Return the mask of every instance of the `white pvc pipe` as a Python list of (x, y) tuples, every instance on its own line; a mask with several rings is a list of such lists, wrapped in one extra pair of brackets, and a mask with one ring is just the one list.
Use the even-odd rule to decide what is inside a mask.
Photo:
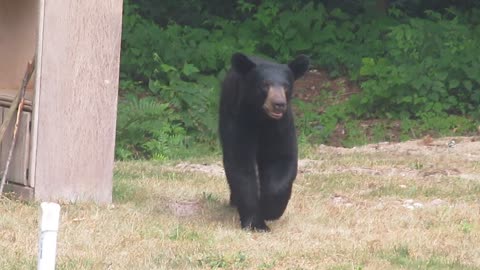
[(38, 261), (37, 270), (55, 270), (56, 249), (57, 237), (59, 225), (60, 207), (57, 203), (53, 203), (41, 202), (41, 218), (40, 231), (39, 242)]

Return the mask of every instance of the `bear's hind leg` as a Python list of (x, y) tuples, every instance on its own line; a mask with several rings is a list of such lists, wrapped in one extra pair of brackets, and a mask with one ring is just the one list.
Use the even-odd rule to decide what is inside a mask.
[(230, 192), (230, 206), (235, 207), (237, 207), (238, 203), (237, 200), (238, 202), (238, 200), (233, 192)]

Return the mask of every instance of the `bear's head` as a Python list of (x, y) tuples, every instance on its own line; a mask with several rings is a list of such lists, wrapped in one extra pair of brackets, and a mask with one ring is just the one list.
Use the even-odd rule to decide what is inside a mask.
[(287, 110), (292, 95), (293, 85), (294, 81), (301, 77), (308, 70), (309, 64), (309, 57), (302, 55), (298, 56), (294, 60), (287, 64), (280, 64), (254, 57), (249, 57), (240, 53), (235, 53), (232, 57), (232, 68), (244, 77), (245, 86), (241, 90), (246, 102), (256, 107), (260, 108), (271, 118), (276, 120), (281, 119)]

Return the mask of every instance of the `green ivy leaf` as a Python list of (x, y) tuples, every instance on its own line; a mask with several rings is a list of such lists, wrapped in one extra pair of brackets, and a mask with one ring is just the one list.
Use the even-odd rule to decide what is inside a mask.
[(362, 66), (360, 69), (360, 75), (363, 76), (367, 76), (372, 75), (374, 74), (373, 69), (375, 65), (375, 60), (372, 58), (362, 58)]
[(457, 98), (454, 96), (449, 96), (447, 99), (447, 102), (448, 100), (449, 104), (454, 105), (454, 106), (458, 104)]
[(195, 74), (199, 72), (199, 69), (197, 68), (192, 64), (185, 63), (183, 67), (182, 72), (184, 75), (189, 76), (193, 74)]
[(454, 79), (452, 79), (451, 81), (450, 79), (449, 85), (449, 89), (453, 89), (458, 87), (460, 83), (458, 80)]
[(469, 80), (465, 80), (464, 79), (463, 84), (467, 90), (471, 91), (473, 86), (472, 82)]
[(345, 20), (349, 19), (349, 18), (348, 14), (344, 13), (343, 11), (338, 8), (336, 8), (332, 10), (330, 14), (332, 16), (335, 18), (343, 20)]
[(437, 79), (442, 81), (446, 79), (448, 75), (448, 73), (443, 71), (442, 72), (438, 72), (436, 78), (437, 76)]
[(170, 65), (165, 64), (161, 64), (160, 66), (162, 71), (167, 72), (176, 71), (176, 68)]

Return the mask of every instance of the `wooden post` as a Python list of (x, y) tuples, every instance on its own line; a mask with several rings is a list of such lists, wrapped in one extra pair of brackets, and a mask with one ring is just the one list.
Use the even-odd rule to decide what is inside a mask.
[(92, 200), (102, 203), (110, 203), (112, 198), (112, 183), (114, 159), (114, 148), (121, 34), (122, 0), (74, 0), (70, 1), (58, 0), (41, 1), (37, 69), (35, 85), (36, 89), (34, 102), (32, 128), (32, 147), (29, 177), (35, 181), (34, 195), (37, 200), (60, 200), (74, 201)]

